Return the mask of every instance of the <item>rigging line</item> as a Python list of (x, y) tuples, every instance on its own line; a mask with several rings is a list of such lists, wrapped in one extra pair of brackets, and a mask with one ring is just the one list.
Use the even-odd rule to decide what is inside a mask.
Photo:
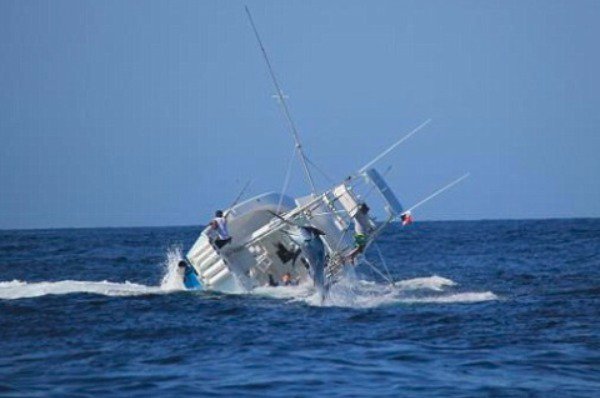
[[(376, 187), (375, 185), (372, 185), (369, 190), (366, 194), (362, 200), (365, 201), (367, 197), (369, 197)], [(381, 173), (381, 176), (384, 177), (391, 171), (392, 167), (392, 165), (389, 165), (383, 173)]]
[(338, 253), (342, 242), (345, 238), (347, 233), (348, 232), (351, 225), (349, 222), (348, 222), (346, 227), (344, 229), (341, 236), (336, 245), (334, 251), (334, 253)]
[(308, 167), (307, 160), (302, 148), (302, 146), (298, 132), (289, 110), (282, 91), (278, 82), (268, 56), (252, 17), (249, 8), (245, 5), (245, 10), (257, 41), (259, 45), (270, 75), (283, 109), (284, 114), (287, 120), (295, 142), (296, 147), (299, 152), (302, 165), (309, 185), (313, 194), (317, 193), (313, 178)]
[[(335, 247), (335, 252), (339, 252), (340, 246), (351, 226), (356, 223), (356, 222), (350, 214), (359, 207), (361, 203), (366, 203), (364, 202), (366, 198), (367, 197), (365, 197), (350, 210), (345, 212), (348, 214), (348, 215), (350, 219), (342, 232), (342, 234)], [(386, 171), (386, 174), (391, 169), (391, 165)], [(373, 190), (372, 188), (371, 191), (366, 195), (368, 196)]]
[[(375, 191), (376, 186), (372, 185), (367, 192), (363, 197), (359, 197), (359, 203), (357, 203), (354, 207), (349, 210), (348, 209), (348, 213), (351, 213), (359, 207), (362, 203), (366, 203), (366, 199)], [(384, 177), (389, 173), (392, 168), (391, 164), (381, 175)]]
[(305, 157), (306, 161), (318, 171), (326, 179), (331, 183), (335, 183), (335, 180), (332, 178), (326, 173), (309, 158), (306, 155)]
[(392, 281), (384, 274), (373, 264), (365, 258), (363, 258), (363, 261), (374, 271), (379, 275), (391, 285), (394, 286), (393, 281)]
[(242, 189), (229, 207), (229, 209), (226, 213), (225, 217), (230, 213), (232, 209), (236, 206), (248, 188), (252, 183), (254, 181), (253, 179), (249, 179), (245, 184)]
[(320, 213), (312, 213), (311, 215), (314, 217), (318, 216), (322, 216), (334, 214), (342, 214), (346, 212), (345, 210), (331, 210), (326, 212)]
[(391, 282), (392, 286), (394, 285), (393, 279), (390, 272), (385, 259), (377, 242), (373, 242), (373, 246), (374, 246), (377, 252), (381, 262)]
[(432, 199), (453, 186), (457, 184), (466, 178), (469, 177), (470, 173), (467, 173), (462, 176), (443, 187), (439, 189), (432, 194), (427, 197), (411, 207), (403, 213), (407, 213), (410, 212), (428, 201)]
[(385, 156), (403, 142), (410, 138), (411, 136), (415, 134), (432, 121), (428, 119), (392, 145), (381, 153), (368, 163), (359, 170), (359, 174), (363, 173), (363, 172)]
[[(346, 234), (349, 230), (349, 228), (353, 225), (351, 224), (356, 222), (357, 221), (353, 221), (351, 215), (350, 217), (351, 221), (347, 222), (347, 226), (345, 227), (339, 240), (335, 247), (335, 252), (339, 252), (340, 246)], [(350, 210), (346, 212), (349, 215), (356, 209), (360, 206), (373, 191), (375, 187), (371, 187), (370, 191), (367, 193), (365, 197)], [(387, 174), (390, 170), (391, 170), (392, 166), (389, 166), (386, 170), (383, 175)], [(345, 212), (343, 211), (333, 211), (330, 213)]]
[(277, 213), (278, 215), (281, 208), (284, 196), (288, 188), (290, 178), (296, 153), (296, 147), (294, 147), (292, 154), (288, 163), (286, 174), (285, 176), (281, 194), (277, 208), (276, 214)]
[(369, 248), (372, 243), (374, 243), (377, 238), (383, 231), (391, 222), (395, 217), (394, 215), (390, 215), (379, 227), (368, 236), (368, 240), (364, 251), (365, 251)]
[(288, 220), (298, 216), (304, 212), (309, 211), (307, 212), (313, 211), (320, 205), (320, 201), (323, 197), (324, 194), (321, 194), (306, 204), (298, 208), (296, 208), (285, 214), (285, 216), (281, 215), (277, 215), (275, 216), (282, 220), (279, 224), (266, 231), (262, 232), (248, 240), (244, 242), (240, 243), (238, 247), (230, 249), (232, 251), (239, 251), (246, 247), (267, 236), (271, 234), (284, 226)]

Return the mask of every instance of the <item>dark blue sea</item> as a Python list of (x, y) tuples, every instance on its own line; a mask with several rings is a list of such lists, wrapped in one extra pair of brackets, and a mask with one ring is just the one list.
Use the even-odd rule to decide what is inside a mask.
[[(309, 396), (470, 397), (477, 396), (554, 397), (600, 397), (600, 219), (572, 220), (445, 222), (418, 222), (405, 229), (394, 225), (379, 245), (396, 284), (393, 288), (367, 267), (335, 286), (324, 306), (316, 305), (304, 288), (272, 288), (249, 294), (230, 295), (169, 290), (166, 276), (177, 257), (193, 243), (201, 227), (36, 230), (32, 231), (0, 231), (0, 397), (176, 396), (254, 396), (258, 397)], [(375, 252), (368, 254), (375, 264), (380, 261)]]

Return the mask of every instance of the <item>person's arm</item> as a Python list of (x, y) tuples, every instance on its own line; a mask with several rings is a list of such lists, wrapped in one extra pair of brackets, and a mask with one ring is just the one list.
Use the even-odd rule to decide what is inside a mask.
[(211, 222), (207, 228), (205, 229), (204, 233), (207, 237), (211, 243), (213, 242), (215, 233), (215, 227), (213, 223)]

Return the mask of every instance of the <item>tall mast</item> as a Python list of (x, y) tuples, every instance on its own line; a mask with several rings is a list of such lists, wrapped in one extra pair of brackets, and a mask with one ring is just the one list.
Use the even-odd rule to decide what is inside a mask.
[(295, 142), (295, 146), (300, 155), (300, 159), (306, 176), (307, 182), (309, 183), (312, 193), (316, 194), (315, 184), (309, 169), (307, 161), (298, 132), (289, 110), (284, 96), (272, 67), (268, 56), (258, 32), (248, 7), (245, 5), (245, 10), (252, 28), (261, 50), (264, 59), (267, 65), (271, 78), (276, 90), (276, 93), (282, 106), (283, 112), (288, 122), (290, 130), (293, 136)]

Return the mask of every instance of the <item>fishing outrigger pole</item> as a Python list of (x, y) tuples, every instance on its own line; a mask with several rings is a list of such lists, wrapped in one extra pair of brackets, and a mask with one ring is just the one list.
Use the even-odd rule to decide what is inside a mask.
[(249, 21), (253, 30), (256, 39), (259, 45), (270, 75), (271, 79), (276, 90), (276, 94), (281, 104), (284, 115), (287, 121), (295, 143), (295, 147), (300, 156), (300, 158), (306, 177), (307, 181), (313, 194), (316, 196), (317, 192), (314, 181), (308, 166), (308, 161), (303, 149), (299, 134), (290, 112), (282, 90), (277, 79), (270, 61), (252, 17), (249, 8), (245, 5), (245, 10)]

